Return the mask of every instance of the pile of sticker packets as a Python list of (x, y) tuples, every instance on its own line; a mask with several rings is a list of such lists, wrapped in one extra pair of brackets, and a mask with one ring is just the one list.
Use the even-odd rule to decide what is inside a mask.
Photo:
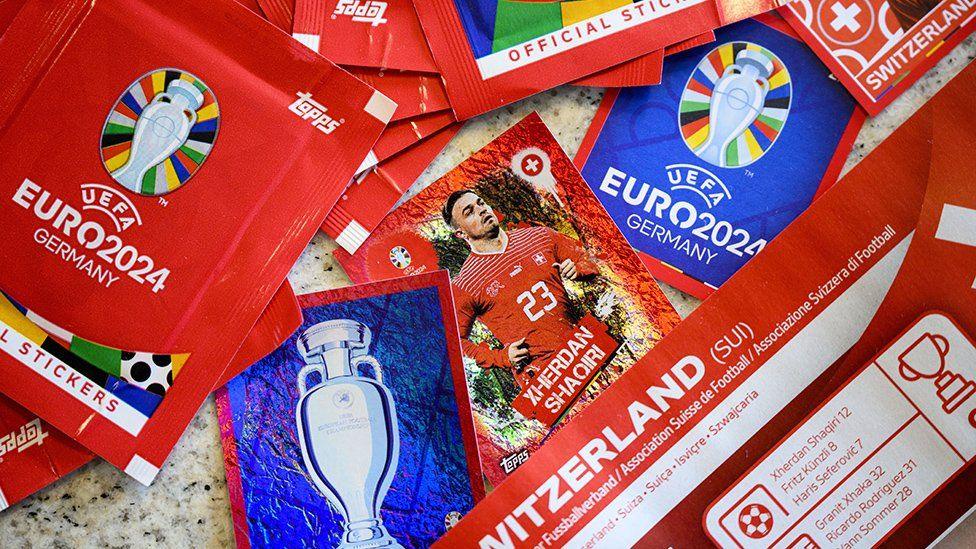
[[(221, 0), (205, 22), (227, 25), (225, 37), (192, 50), (198, 57), (247, 37), (262, 54), (231, 54), (227, 74), (207, 75), (191, 54), (161, 47), (146, 55), (159, 65), (88, 66), (84, 56), (111, 45), (96, 36), (113, 25), (113, 9), (150, 17), (123, 2), (0, 0), (0, 54), (18, 51), (34, 36), (51, 35), (18, 57), (25, 61), (0, 73), (20, 83), (0, 104), (0, 151), (4, 177), (4, 212), (15, 212), (30, 244), (4, 258), (19, 266), (0, 278), (0, 342), (15, 370), (0, 383), (0, 473), (0, 510), (90, 461), (94, 452), (145, 484), (151, 482), (205, 395), (217, 387), (220, 417), (238, 545), (273, 545), (299, 539), (331, 546), (344, 542), (430, 546), (645, 356), (681, 322), (654, 279), (703, 299), (712, 294), (835, 184), (866, 115), (875, 115), (976, 29), (975, 8), (965, 2), (840, 1), (602, 0)], [(321, 328), (355, 341), (348, 378), (364, 367), (379, 387), (366, 401), (385, 410), (386, 450), (376, 445), (366, 503), (350, 503), (323, 461), (342, 459), (318, 431), (343, 432), (314, 414), (330, 375)], [(470, 118), (563, 84), (608, 88), (575, 158), (569, 160), (538, 116), (531, 115), (400, 207), (393, 207)], [(94, 164), (105, 176), (93, 177), (85, 159), (55, 186), (52, 174), (76, 149), (21, 138), (31, 122), (103, 107), (81, 101), (52, 113), (41, 101), (64, 89), (72, 70), (118, 88), (95, 122)], [(358, 287), (296, 297), (284, 277), (317, 228), (342, 247), (334, 254)], [(133, 235), (142, 226), (171, 223), (174, 242), (211, 240), (209, 268), (230, 273), (226, 282), (194, 273), (188, 277), (205, 289), (196, 295)], [(504, 355), (535, 337), (497, 312), (503, 299), (534, 322), (557, 315), (572, 320), (545, 328), (549, 351), (571, 348), (586, 369), (547, 374), (540, 361)], [(441, 374), (418, 395), (424, 377), (397, 371), (409, 345), (384, 339), (433, 331), (439, 344), (423, 366)], [(235, 201), (230, 184), (186, 208), (175, 201), (203, 186), (203, 178), (263, 177), (275, 183), (266, 194), (250, 188)], [(126, 329), (106, 327), (83, 310), (57, 317), (58, 303), (73, 295), (109, 319), (120, 303), (150, 307)], [(468, 253), (466, 245), (481, 223), (524, 257), (521, 263)], [(557, 546), (509, 520), (481, 526), (497, 535), (481, 546), (506, 547), (527, 540)], [(52, 275), (61, 292), (41, 299), (25, 289), (32, 273), (67, 264), (72, 276)], [(213, 215), (206, 201), (226, 203), (240, 212), (223, 231), (193, 221)], [(212, 321), (230, 317), (218, 335), (228, 348), (203, 351)], [(142, 346), (126, 343), (155, 317), (164, 329)], [(172, 31), (198, 39), (206, 30), (186, 14)], [(257, 147), (246, 136), (299, 119)], [(249, 152), (247, 167), (218, 156), (221, 147)], [(85, 226), (94, 215), (107, 215), (116, 234)], [(341, 387), (327, 397), (338, 410), (354, 405)], [(262, 76), (250, 91), (227, 91), (252, 72)], [(305, 126), (336, 139), (324, 145), (310, 142)], [(296, 386), (282, 394), (267, 381), (280, 375)], [(140, 160), (139, 147), (167, 149), (153, 160)], [(54, 150), (49, 168), (40, 166), (37, 150)], [(381, 329), (388, 316), (398, 321), (400, 336)], [(183, 296), (152, 309), (153, 300), (179, 291)], [(336, 325), (337, 314), (374, 324)], [(739, 537), (720, 538), (705, 529), (713, 543), (743, 543)], [(513, 281), (526, 274), (540, 281), (524, 288)], [(94, 280), (105, 295), (78, 290)], [(81, 184), (80, 198), (56, 193)], [(173, 148), (162, 142), (185, 131)], [(113, 291), (136, 280), (137, 290)], [(248, 95), (263, 100), (245, 108)], [(493, 509), (506, 507), (499, 492)], [(238, 121), (253, 114), (248, 130)], [(297, 143), (295, 152), (274, 144)]]

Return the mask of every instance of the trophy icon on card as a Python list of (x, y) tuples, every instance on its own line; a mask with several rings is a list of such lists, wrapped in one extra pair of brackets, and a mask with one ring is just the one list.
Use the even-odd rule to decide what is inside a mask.
[[(306, 469), (318, 489), (344, 518), (341, 548), (402, 547), (386, 530), (380, 515), (380, 508), (393, 480), (399, 458), (399, 435), (396, 410), (392, 395), (383, 382), (380, 363), (368, 353), (372, 335), (368, 327), (354, 320), (339, 319), (319, 323), (305, 330), (298, 340), (298, 347), (307, 364), (297, 375), (300, 394), (296, 414), (301, 448)], [(375, 379), (360, 375), (360, 366), (372, 367)], [(320, 381), (314, 386), (307, 385), (307, 378), (314, 373), (319, 373)]]
[(934, 383), (936, 394), (941, 401), (943, 410), (947, 413), (951, 413), (957, 409), (976, 392), (976, 383), (946, 369), (945, 361), (950, 348), (948, 340), (943, 335), (926, 332), (899, 355), (899, 372), (902, 378), (912, 381), (930, 380)]
[(709, 126), (707, 139), (694, 152), (705, 161), (721, 167), (728, 167), (727, 154), (729, 146), (753, 124), (762, 111), (770, 85), (768, 80), (774, 69), (773, 63), (769, 57), (759, 51), (744, 49), (739, 51), (735, 58), (735, 62), (725, 69), (713, 88), (709, 106)]
[(114, 179), (127, 188), (138, 192), (148, 171), (168, 158), (184, 145), (189, 137), (191, 129), (197, 122), (197, 111), (203, 103), (204, 99), (200, 90), (187, 80), (177, 79), (171, 81), (164, 91), (155, 95), (141, 111), (135, 123), (128, 159), (123, 165), (111, 173)]

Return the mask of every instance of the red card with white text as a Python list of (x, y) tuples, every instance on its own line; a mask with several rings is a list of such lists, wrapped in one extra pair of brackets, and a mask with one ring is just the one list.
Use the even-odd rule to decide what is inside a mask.
[(877, 114), (976, 29), (976, 3), (969, 0), (796, 0), (779, 11), (872, 117)]
[(952, 82), (749, 262), (500, 487), (490, 494), (435, 546), (449, 547), (466, 542), (488, 547), (573, 546), (577, 547), (686, 546), (761, 547), (927, 546), (957, 524), (976, 503), (976, 302), (976, 193), (967, 182), (976, 168), (976, 131), (957, 120), (976, 116), (972, 95), (976, 80), (976, 64)]
[(672, 307), (538, 115), (533, 113), (387, 215), (353, 256), (339, 249), (333, 252), (353, 281), (379, 280), (444, 268), (450, 271), (483, 470), (489, 484), (495, 487), (582, 411), (680, 320)]
[[(0, 214), (5, 220), (4, 268), (0, 272), (2, 392), (144, 484), (153, 479), (190, 419), (221, 377), (307, 243), (392, 115), (395, 103), (272, 28), (234, 1), (213, 2), (203, 13), (191, 0), (99, 1), (28, 1), (0, 43), (1, 77), (11, 85), (0, 101)], [(173, 22), (146, 37), (162, 13)]]

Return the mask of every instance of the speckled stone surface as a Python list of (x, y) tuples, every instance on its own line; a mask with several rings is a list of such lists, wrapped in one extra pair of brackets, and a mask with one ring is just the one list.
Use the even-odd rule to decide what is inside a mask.
[[(198, 413), (153, 485), (147, 489), (104, 462), (90, 463), (72, 475), (0, 514), (0, 548), (27, 547), (223, 547), (234, 545), (233, 531), (213, 397), (209, 398)], [(602, 89), (563, 87), (489, 113), (470, 122), (426, 171), (414, 188), (422, 188), (533, 110), (538, 111), (564, 148), (572, 155), (576, 151), (601, 98)], [(976, 56), (976, 37), (970, 37), (877, 117), (868, 120), (846, 165), (848, 170)], [(299, 294), (348, 285), (349, 280), (329, 255), (336, 245), (320, 233), (308, 246), (288, 277)], [(942, 542), (943, 547), (976, 547), (976, 516), (972, 516)], [(668, 287), (665, 291), (683, 317), (690, 313), (699, 301)]]

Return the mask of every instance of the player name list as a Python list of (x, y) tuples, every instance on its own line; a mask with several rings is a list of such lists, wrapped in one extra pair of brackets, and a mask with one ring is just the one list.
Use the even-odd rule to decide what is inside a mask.
[(721, 532), (711, 532), (716, 539), (733, 540), (739, 547), (867, 547), (881, 541), (968, 463), (974, 456), (963, 456), (947, 436), (930, 421), (878, 364), (871, 364), (803, 424), (712, 507), (711, 513), (722, 513), (719, 522)]

